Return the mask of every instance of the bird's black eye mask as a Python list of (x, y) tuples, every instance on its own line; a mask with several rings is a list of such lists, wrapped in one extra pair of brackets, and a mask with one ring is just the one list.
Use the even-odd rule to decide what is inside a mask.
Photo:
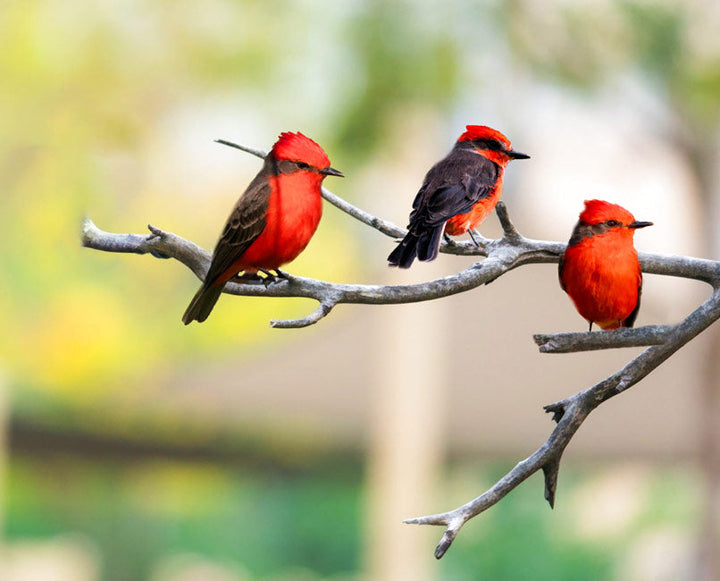
[(573, 231), (569, 244), (571, 245), (576, 244), (586, 238), (590, 238), (596, 235), (601, 235), (614, 228), (623, 226), (623, 224), (615, 220), (609, 220), (604, 222), (592, 224), (582, 223), (583, 222), (578, 223)]
[(480, 139), (474, 140), (461, 142), (462, 146), (469, 149), (485, 150), (500, 151), (506, 151), (505, 146), (500, 142), (496, 140), (492, 139)]

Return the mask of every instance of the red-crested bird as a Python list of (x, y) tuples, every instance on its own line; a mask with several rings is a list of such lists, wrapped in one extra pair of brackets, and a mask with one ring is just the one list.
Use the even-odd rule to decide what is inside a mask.
[(600, 200), (588, 200), (580, 215), (559, 265), (559, 277), (561, 286), (568, 294), (580, 315), (588, 321), (590, 331), (594, 322), (604, 330), (633, 326), (639, 310), (642, 286), (642, 273), (633, 241), (636, 229), (651, 226), (652, 222), (636, 221), (633, 215), (621, 206)]
[(437, 258), (442, 234), (458, 236), (467, 232), (477, 244), (473, 231), (494, 208), (501, 195), (504, 170), (508, 162), (513, 159), (526, 159), (531, 156), (513, 150), (510, 141), (500, 132), (487, 126), (467, 125), (466, 130), (459, 138), (448, 155), (429, 170), (414, 200), (409, 220), (408, 233), (388, 258), (389, 266), (409, 268), (416, 257), (423, 262)]
[[(322, 214), (321, 183), (329, 175), (344, 177), (342, 173), (331, 167), (328, 156), (318, 144), (301, 133), (283, 132), (265, 159), (264, 165), (234, 206), (214, 251), (210, 267), (203, 283), (185, 312), (182, 320), (186, 325), (195, 320), (201, 322), (207, 319), (228, 281), (239, 273), (244, 272), (242, 279), (259, 281), (258, 270), (267, 274), (274, 270), (282, 277), (279, 267), (295, 259), (305, 248), (316, 230)], [(235, 145), (228, 142), (219, 141), (227, 145)]]

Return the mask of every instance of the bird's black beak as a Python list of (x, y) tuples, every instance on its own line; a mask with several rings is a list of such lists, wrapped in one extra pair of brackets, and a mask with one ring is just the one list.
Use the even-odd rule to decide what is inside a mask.
[(345, 177), (343, 173), (338, 170), (328, 166), (328, 167), (319, 170), (319, 173), (330, 176)]
[(628, 228), (636, 229), (651, 226), (653, 225), (653, 222), (645, 221), (634, 221), (628, 225)]
[(529, 155), (519, 152), (513, 150), (509, 150), (505, 153), (512, 159), (529, 159), (530, 157)]

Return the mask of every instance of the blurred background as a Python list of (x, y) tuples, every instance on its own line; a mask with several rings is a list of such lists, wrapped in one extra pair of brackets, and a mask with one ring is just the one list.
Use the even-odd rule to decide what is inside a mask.
[[(720, 493), (718, 333), (709, 330), (633, 389), (603, 405), (589, 418), (565, 454), (554, 511), (543, 500), (542, 478), (537, 474), (488, 512), (468, 523), (442, 562), (431, 555), (443, 529), (404, 526), (401, 519), (448, 510), (476, 496), (544, 441), (554, 425), (541, 408), (615, 372), (640, 350), (540, 356), (531, 334), (586, 329), (559, 285), (555, 265), (524, 266), (487, 287), (432, 303), (390, 307), (340, 306), (314, 328), (272, 331), (268, 319), (302, 317), (316, 306), (309, 301), (223, 297), (208, 322), (184, 327), (179, 320), (199, 282), (178, 262), (84, 250), (78, 241), (83, 214), (112, 232), (144, 232), (148, 222), (212, 249), (233, 203), (260, 167), (260, 160), (212, 142), (220, 137), (267, 150), (282, 130), (299, 130), (318, 141), (348, 178), (326, 180), (330, 190), (371, 212), (405, 226), (412, 199), (430, 165), (443, 157), (468, 123), (495, 126), (533, 159), (509, 165), (504, 197), (518, 229), (528, 237), (566, 241), (585, 199), (598, 197), (619, 203), (656, 226), (638, 233), (635, 246), (644, 251), (720, 258), (720, 4), (714, 0), (527, 1), (175, 1), (6, 0), (0, 4), (0, 230), (2, 237), (0, 303), (1, 530), (0, 578), (6, 581), (516, 580), (718, 580)], [(466, 268), (473, 260), (444, 255), (405, 274), (384, 266), (394, 242), (327, 205), (318, 233), (289, 272), (338, 282), (397, 283), (425, 280)], [(675, 324), (709, 295), (709, 288), (696, 282), (647, 276), (638, 324)], [(500, 235), (493, 215), (480, 230), (486, 237)]]

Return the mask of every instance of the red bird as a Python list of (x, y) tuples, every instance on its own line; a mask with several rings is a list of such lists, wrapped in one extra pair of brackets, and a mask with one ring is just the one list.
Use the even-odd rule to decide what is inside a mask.
[(505, 168), (510, 159), (526, 159), (531, 156), (512, 150), (510, 141), (501, 133), (487, 126), (467, 125), (466, 130), (459, 138), (449, 154), (429, 170), (414, 200), (408, 228), (408, 233), (388, 258), (390, 266), (409, 268), (416, 257), (423, 262), (437, 258), (442, 234), (458, 236), (467, 232), (477, 244), (472, 232), (494, 208), (502, 193), (502, 181)]
[(640, 306), (642, 275), (637, 253), (633, 244), (635, 229), (651, 226), (652, 222), (636, 221), (633, 215), (621, 206), (600, 200), (588, 200), (580, 216), (559, 265), (559, 277), (561, 286), (571, 298), (577, 310), (589, 323), (589, 331), (594, 323), (607, 330), (633, 326)]
[(275, 271), (282, 276), (278, 268), (296, 258), (305, 248), (315, 232), (322, 214), (321, 184), (327, 175), (344, 177), (342, 173), (331, 167), (329, 159), (324, 151), (317, 143), (300, 133), (283, 132), (265, 159), (262, 168), (239, 199), (229, 217), (214, 251), (211, 264), (202, 286), (193, 298), (182, 319), (186, 325), (195, 320), (199, 322), (206, 320), (223, 291), (226, 282), (242, 271), (246, 280), (258, 279), (257, 272)]

